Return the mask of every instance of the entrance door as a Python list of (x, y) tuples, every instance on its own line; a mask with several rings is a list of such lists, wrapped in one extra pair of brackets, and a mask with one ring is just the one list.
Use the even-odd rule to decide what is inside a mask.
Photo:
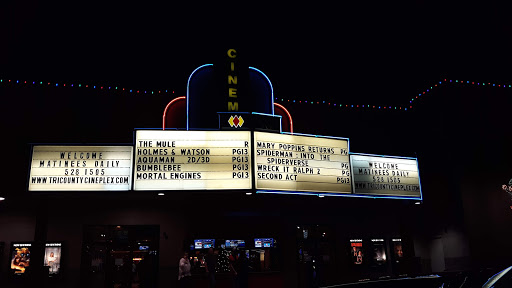
[(334, 239), (331, 227), (320, 225), (298, 225), (296, 228), (297, 234), (296, 238), (297, 242), (298, 278), (299, 287), (316, 287), (328, 285), (332, 268), (334, 267), (333, 262), (334, 253), (332, 248)]
[(81, 272), (82, 270), (82, 287), (128, 288), (151, 287), (156, 284), (158, 271), (159, 226), (153, 225), (103, 225), (101, 226), (88, 226), (84, 227), (84, 235)]

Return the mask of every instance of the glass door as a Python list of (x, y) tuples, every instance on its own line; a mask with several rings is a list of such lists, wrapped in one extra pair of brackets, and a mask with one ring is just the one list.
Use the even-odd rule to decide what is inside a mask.
[(115, 226), (86, 226), (84, 229), (84, 237), (82, 257), (82, 287), (128, 288), (151, 287), (157, 283), (158, 267), (159, 226), (153, 225), (117, 225)]
[(321, 225), (296, 225), (296, 238), (297, 244), (296, 249), (297, 260), (298, 282), (300, 287), (312, 287), (325, 286), (329, 281), (330, 273), (333, 267), (334, 254), (333, 247), (334, 239), (332, 229), (329, 227)]

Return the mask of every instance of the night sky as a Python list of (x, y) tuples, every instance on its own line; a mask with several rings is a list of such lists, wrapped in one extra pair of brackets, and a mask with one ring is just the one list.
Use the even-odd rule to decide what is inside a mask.
[(188, 76), (197, 66), (212, 62), (229, 46), (241, 47), (248, 64), (265, 72), (273, 83), (276, 97), (297, 97), (350, 102), (374, 102), (399, 103), (438, 80), (446, 78), (462, 78), (483, 81), (506, 81), (509, 75), (512, 24), (508, 21), (505, 7), (486, 1), (485, 5), (462, 2), (449, 4), (444, 1), (405, 1), (401, 3), (363, 3), (320, 5), (311, 3), (277, 4), (267, 5), (260, 3), (242, 6), (236, 3), (226, 6), (164, 2), (153, 4), (138, 2), (134, 5), (126, 2), (111, 4), (100, 1), (49, 4), (41, 1), (27, 1), (8, 4), (3, 10), (2, 39), (0, 65), (0, 76), (4, 78), (26, 78), (45, 81), (90, 81), (129, 86), (139, 89), (172, 89), (181, 95), (185, 95)]

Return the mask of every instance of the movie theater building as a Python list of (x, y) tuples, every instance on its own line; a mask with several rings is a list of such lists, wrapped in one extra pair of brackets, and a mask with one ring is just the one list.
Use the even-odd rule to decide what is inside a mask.
[[(425, 134), (443, 125), (439, 123), (421, 124), (430, 107), (413, 110), (411, 105), (393, 109), (356, 109), (328, 106), (303, 104), (293, 101), (277, 101), (270, 79), (262, 71), (237, 63), (237, 49), (228, 49), (222, 62), (198, 67), (188, 78), (186, 96), (169, 95), (161, 101), (145, 100), (119, 107), (116, 99), (104, 104), (118, 115), (140, 111), (147, 106), (147, 114), (158, 114), (158, 121), (134, 123), (141, 118), (119, 120), (113, 116), (109, 121), (65, 136), (35, 131), (26, 148), (25, 189), (11, 192), (1, 203), (0, 248), (0, 282), (10, 286), (46, 283), (53, 287), (119, 287), (124, 284), (174, 287), (178, 285), (178, 262), (186, 251), (192, 263), (192, 287), (205, 287), (208, 283), (205, 268), (205, 256), (212, 247), (217, 258), (217, 287), (230, 287), (232, 279), (228, 258), (236, 249), (248, 258), (250, 287), (307, 287), (425, 275), (434, 272), (468, 269), (472, 264), (470, 243), (479, 243), (467, 230), (468, 216), (462, 207), (468, 203), (457, 183), (467, 175), (446, 176), (438, 169), (440, 148), (433, 145), (436, 141)], [(46, 87), (59, 96), (66, 93), (102, 98), (119, 92), (105, 89), (70, 87)], [(398, 138), (380, 130), (370, 134), (364, 128), (381, 120), (400, 123), (403, 133)], [(1, 88), (11, 93), (19, 93), (19, 83), (10, 83)], [(324, 125), (311, 124), (311, 116), (323, 115)], [(23, 93), (43, 93), (27, 88)], [(456, 89), (443, 82), (447, 89)]]

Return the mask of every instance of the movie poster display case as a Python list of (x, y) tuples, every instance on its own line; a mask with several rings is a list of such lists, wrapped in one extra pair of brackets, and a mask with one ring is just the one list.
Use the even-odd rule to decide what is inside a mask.
[[(9, 263), (10, 275), (15, 279), (24, 279), (28, 278), (35, 265), (32, 259), (31, 260), (34, 247), (34, 242), (23, 242), (12, 242), (10, 246)], [(42, 265), (45, 272), (51, 278), (57, 278), (61, 276), (62, 258), (63, 254), (62, 250), (63, 246), (63, 242), (47, 242), (45, 245)], [(2, 252), (3, 248), (0, 244), (0, 255)]]
[(413, 255), (408, 244), (399, 236), (393, 237), (372, 236), (368, 237), (355, 237), (347, 240), (348, 253), (347, 261), (349, 264), (350, 270), (357, 274), (356, 277), (359, 281), (385, 279), (398, 276), (402, 277), (409, 276), (413, 271), (413, 267), (408, 267), (407, 265), (411, 266)]
[(49, 277), (56, 278), (62, 275), (62, 258), (63, 242), (49, 242), (45, 244), (44, 257), (43, 266), (47, 269)]
[(17, 276), (25, 276), (30, 269), (31, 261), (31, 251), (33, 246), (33, 242), (13, 242), (11, 244), (10, 255), (9, 260), (10, 258), (10, 266), (11, 274)]

